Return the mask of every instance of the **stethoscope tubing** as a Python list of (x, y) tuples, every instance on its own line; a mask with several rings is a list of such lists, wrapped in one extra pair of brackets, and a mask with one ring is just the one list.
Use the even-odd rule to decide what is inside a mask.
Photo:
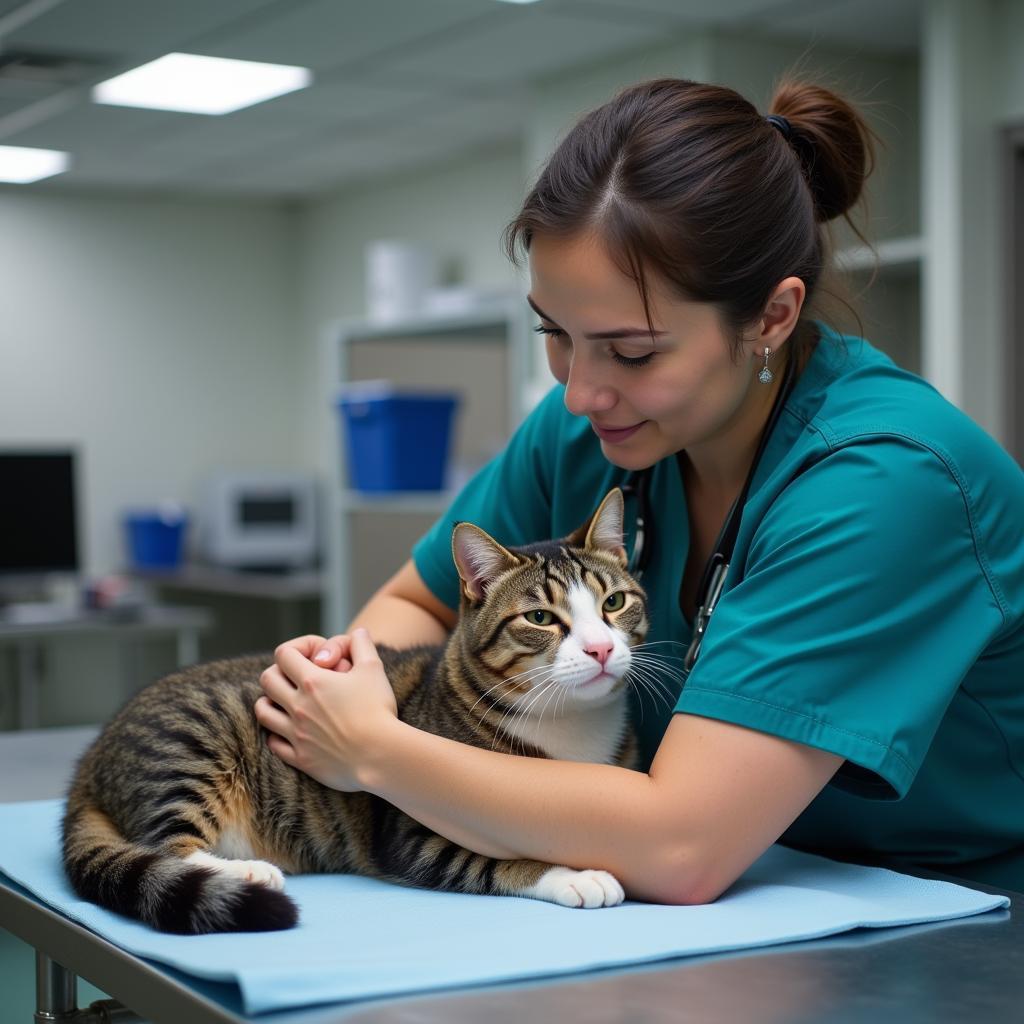
[[(684, 659), (684, 669), (687, 674), (695, 663), (709, 621), (723, 590), (748, 493), (762, 455), (791, 391), (795, 374), (795, 363), (791, 359), (787, 364), (782, 384), (762, 433), (757, 450), (742, 490), (735, 501), (717, 538), (713, 552), (704, 567), (697, 595), (697, 607), (692, 638)], [(623, 487), (624, 495), (635, 494), (637, 505), (633, 547), (628, 570), (637, 580), (641, 579), (650, 561), (653, 526), (650, 514), (649, 489), (652, 473), (652, 466), (631, 473)]]

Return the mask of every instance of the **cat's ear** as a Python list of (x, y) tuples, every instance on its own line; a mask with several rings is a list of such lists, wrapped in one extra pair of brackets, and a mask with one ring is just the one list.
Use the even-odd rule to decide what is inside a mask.
[(568, 537), (569, 543), (579, 547), (606, 551), (611, 554), (625, 567), (628, 561), (623, 538), (624, 498), (621, 489), (615, 487), (607, 494), (590, 520)]
[(501, 573), (520, 564), (521, 560), (478, 527), (470, 523), (460, 522), (454, 528), (452, 538), (453, 557), (462, 582), (463, 593), (473, 602), (482, 600), (490, 583)]

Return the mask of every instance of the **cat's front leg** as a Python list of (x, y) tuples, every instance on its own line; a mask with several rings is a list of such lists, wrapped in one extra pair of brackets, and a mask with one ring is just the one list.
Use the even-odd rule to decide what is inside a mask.
[(408, 827), (379, 846), (375, 857), (364, 871), (381, 878), (427, 888), (472, 894), (527, 897), (575, 908), (590, 908), (614, 906), (623, 902), (625, 896), (622, 886), (609, 872), (601, 870), (578, 870), (529, 859), (496, 859), (467, 850), (409, 819)]
[(504, 894), (521, 896), (545, 901), (572, 908), (591, 908), (615, 906), (623, 902), (625, 896), (623, 888), (616, 878), (607, 871), (594, 869), (580, 870), (529, 860), (495, 861), (494, 875), (495, 887)]

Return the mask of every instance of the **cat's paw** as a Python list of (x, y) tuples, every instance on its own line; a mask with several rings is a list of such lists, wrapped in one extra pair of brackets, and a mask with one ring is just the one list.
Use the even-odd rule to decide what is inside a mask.
[(622, 903), (625, 897), (623, 888), (614, 876), (603, 870), (576, 870), (566, 867), (556, 866), (549, 869), (531, 888), (528, 894), (534, 898), (573, 908), (590, 908), (614, 906)]
[(222, 858), (205, 852), (196, 852), (186, 858), (188, 862), (201, 865), (223, 874), (264, 885), (277, 890), (283, 890), (285, 886), (284, 875), (276, 866), (266, 861)]
[(244, 860), (232, 862), (240, 868), (240, 876), (246, 880), (265, 885), (272, 889), (283, 890), (285, 886), (285, 882), (283, 874), (276, 866), (268, 862), (258, 860), (242, 861)]

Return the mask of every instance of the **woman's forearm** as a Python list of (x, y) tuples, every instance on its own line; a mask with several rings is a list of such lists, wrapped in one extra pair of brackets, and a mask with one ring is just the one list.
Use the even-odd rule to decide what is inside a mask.
[(346, 632), (350, 635), (358, 627), (366, 628), (375, 642), (396, 648), (401, 648), (422, 645), (438, 645), (446, 642), (449, 634), (447, 628), (430, 612), (408, 599), (390, 594), (378, 594), (363, 607), (349, 626)]
[(632, 898), (657, 901), (664, 892), (664, 868), (675, 855), (665, 824), (666, 815), (659, 810), (654, 782), (649, 775), (614, 766), (515, 756), (476, 748), (421, 731), (397, 720), (384, 736), (378, 736), (377, 753), (361, 770), (360, 781), (364, 789), (382, 797), (437, 833), (475, 852), (502, 859), (527, 858), (581, 869), (596, 868), (612, 872)]

